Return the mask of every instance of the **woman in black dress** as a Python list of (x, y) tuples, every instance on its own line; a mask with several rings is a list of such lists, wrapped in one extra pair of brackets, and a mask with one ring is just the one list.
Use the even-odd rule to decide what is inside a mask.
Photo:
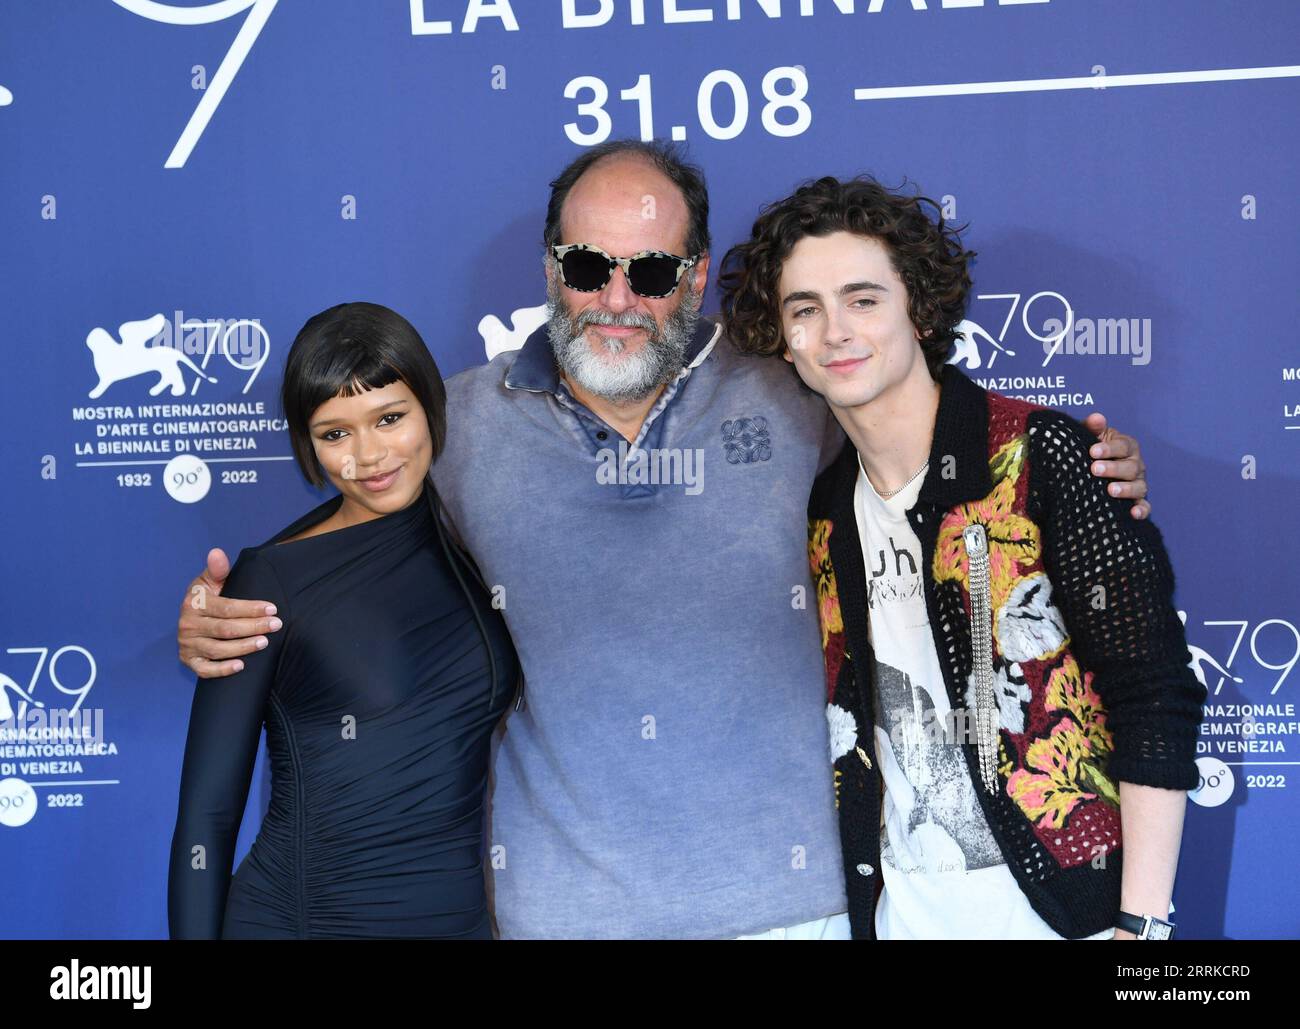
[[(340, 492), (265, 543), (240, 552), (223, 594), (272, 601), (285, 625), (229, 679), (198, 679), (193, 702), (170, 865), (168, 907), (172, 938), (442, 937), (491, 938), (481, 861), (490, 736), (514, 692), (520, 669), (503, 622), (472, 565), (445, 533), (428, 471), (445, 438), (445, 390), (431, 355), (411, 325), (386, 307), (354, 302), (332, 308), (308, 320), (289, 351), (281, 396), (296, 457), (307, 479), (319, 487), (326, 476)], [(248, 855), (231, 878), (232, 857), (263, 724), (267, 732), (272, 781), (270, 806)]]

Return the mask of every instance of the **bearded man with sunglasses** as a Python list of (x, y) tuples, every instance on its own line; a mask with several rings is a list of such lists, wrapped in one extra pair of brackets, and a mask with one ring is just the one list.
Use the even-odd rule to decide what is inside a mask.
[[(617, 141), (584, 151), (552, 184), (544, 237), (549, 319), (523, 346), (447, 381), (448, 441), (432, 472), (448, 516), (499, 600), (527, 682), (495, 753), (488, 851), (501, 936), (568, 938), (687, 937), (848, 938), (849, 929), (833, 789), (825, 770), (826, 734), (820, 629), (808, 592), (805, 507), (816, 473), (838, 453), (845, 437), (819, 397), (798, 387), (777, 363), (743, 356), (723, 338), (721, 326), (698, 317), (709, 271), (708, 199), (702, 174), (667, 144)], [(180, 658), (203, 677), (230, 674), (271, 627), (262, 603), (218, 597), (226, 558), (213, 550), (206, 574), (190, 584), (208, 595), (201, 610), (182, 604)], [(676, 481), (600, 478), (609, 453), (622, 441), (619, 460), (696, 453), (704, 475), (694, 490)], [(1115, 435), (1094, 449), (1099, 474), (1124, 480), (1111, 489), (1136, 500), (1135, 517), (1148, 513), (1136, 440)]]

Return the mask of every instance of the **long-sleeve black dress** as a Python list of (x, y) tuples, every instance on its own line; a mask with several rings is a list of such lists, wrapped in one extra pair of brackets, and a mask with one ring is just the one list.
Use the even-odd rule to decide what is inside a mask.
[[(172, 938), (433, 937), (491, 938), (481, 860), (490, 735), (515, 690), (519, 668), (506, 628), (474, 572), (447, 540), (436, 515), (437, 496), (426, 481), (423, 497), (400, 511), (342, 529), (279, 544), (333, 514), (342, 497), (324, 503), (262, 545), (241, 551), (223, 595), (272, 601), (285, 625), (231, 677), (198, 681), (192, 707), (170, 864), (168, 910)], [(263, 724), (266, 728), (272, 780), (271, 803), (251, 849), (231, 878), (232, 857)]]

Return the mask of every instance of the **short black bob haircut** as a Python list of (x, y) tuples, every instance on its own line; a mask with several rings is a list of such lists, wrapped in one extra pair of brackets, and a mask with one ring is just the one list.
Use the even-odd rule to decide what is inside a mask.
[(300, 330), (288, 352), (280, 397), (295, 458), (307, 481), (318, 488), (327, 480), (316, 456), (309, 428), (310, 418), (322, 404), (337, 396), (351, 397), (367, 390), (382, 388), (400, 380), (410, 388), (426, 414), (435, 462), (442, 451), (446, 440), (446, 395), (443, 381), (433, 357), (415, 328), (403, 316), (384, 306), (365, 302), (350, 302), (331, 307), (311, 317)]

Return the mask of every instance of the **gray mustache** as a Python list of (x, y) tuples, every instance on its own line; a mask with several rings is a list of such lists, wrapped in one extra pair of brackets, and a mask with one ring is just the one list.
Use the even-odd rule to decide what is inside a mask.
[(614, 314), (599, 312), (584, 312), (578, 316), (575, 322), (576, 329), (581, 330), (589, 326), (607, 325), (617, 327), (634, 327), (641, 328), (651, 333), (657, 333), (658, 327), (653, 318), (633, 312), (624, 312), (620, 314)]

